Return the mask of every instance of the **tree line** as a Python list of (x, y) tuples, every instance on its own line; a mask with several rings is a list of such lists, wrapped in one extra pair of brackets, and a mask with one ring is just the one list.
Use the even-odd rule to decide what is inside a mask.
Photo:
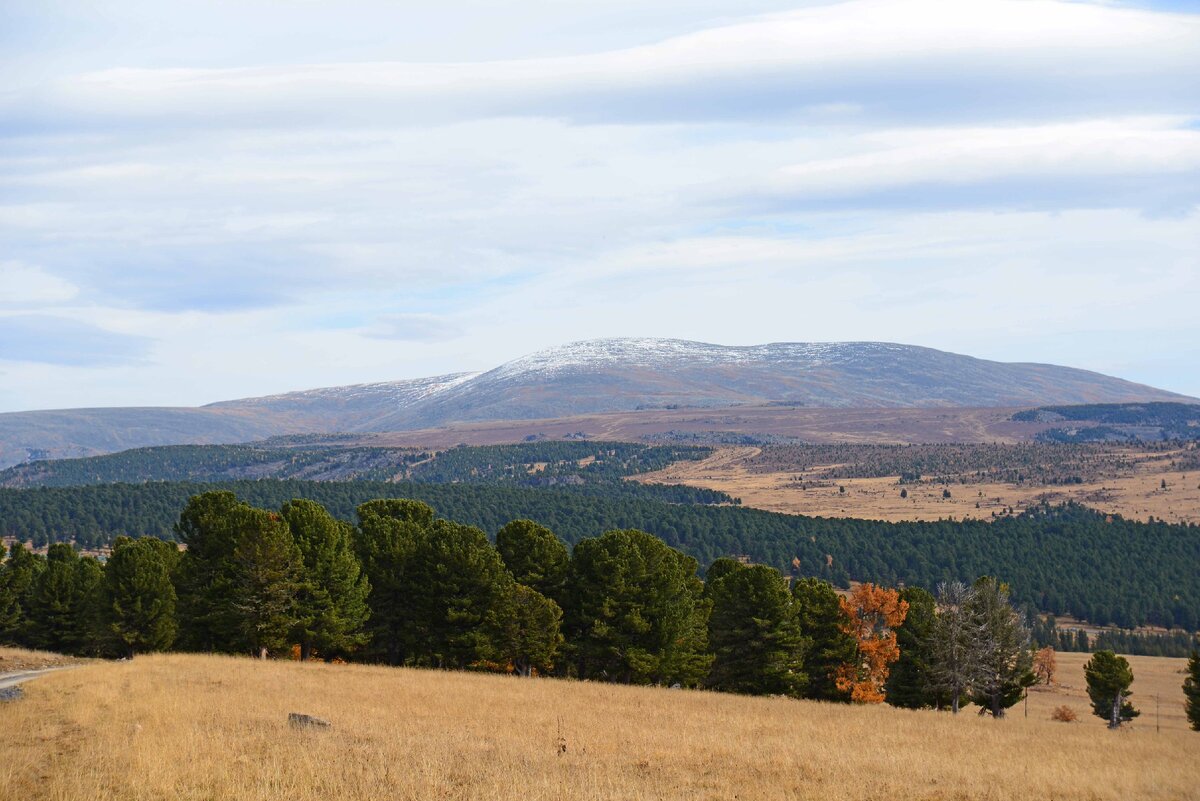
[(231, 490), (258, 507), (277, 508), (292, 497), (320, 502), (337, 520), (354, 521), (357, 507), (370, 499), (408, 497), (430, 503), (448, 518), (479, 527), (492, 535), (512, 519), (528, 518), (552, 529), (571, 546), (606, 529), (636, 529), (649, 532), (706, 565), (722, 555), (741, 554), (799, 577), (816, 577), (845, 588), (852, 578), (890, 586), (918, 586), (932, 590), (943, 582), (979, 575), (1002, 575), (1008, 580), (1014, 602), (1042, 611), (1127, 628), (1148, 623), (1197, 631), (1200, 621), (1200, 525), (1132, 522), (1075, 505), (1038, 507), (1020, 515), (991, 522), (947, 521), (896, 523), (845, 518), (810, 518), (728, 506), (708, 506), (654, 496), (654, 489), (624, 482), (551, 490), (489, 485), (261, 480), (206, 484), (164, 482), (18, 490), (0, 489), (0, 534), (31, 540), (37, 545), (71, 540), (85, 548), (109, 544), (119, 534), (175, 539), (174, 525), (189, 496), (210, 490)]
[(309, 499), (291, 499), (274, 511), (251, 506), (229, 491), (210, 491), (189, 499), (174, 529), (183, 549), (154, 538), (119, 538), (105, 563), (56, 542), (44, 558), (15, 543), (0, 569), (0, 642), (72, 653), (129, 657), (165, 649), (366, 661), (441, 668), (493, 670), (629, 683), (705, 687), (725, 691), (958, 711), (966, 701), (999, 718), (1035, 680), (1031, 632), (1000, 581), (986, 576), (973, 584), (943, 583), (936, 596), (920, 588), (891, 589), (866, 583), (840, 595), (830, 583), (811, 577), (790, 582), (775, 568), (724, 557), (714, 561), (701, 580), (698, 561), (642, 530), (614, 530), (582, 540), (571, 551), (551, 530), (525, 519), (502, 526), (493, 544), (481, 529), (438, 517), (429, 505), (410, 499), (376, 499), (359, 505), (354, 526)]

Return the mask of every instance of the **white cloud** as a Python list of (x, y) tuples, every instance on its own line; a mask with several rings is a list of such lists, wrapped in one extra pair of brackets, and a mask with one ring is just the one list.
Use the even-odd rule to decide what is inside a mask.
[(79, 291), (75, 285), (38, 267), (17, 261), (0, 262), (0, 306), (38, 307), (66, 302), (76, 297)]

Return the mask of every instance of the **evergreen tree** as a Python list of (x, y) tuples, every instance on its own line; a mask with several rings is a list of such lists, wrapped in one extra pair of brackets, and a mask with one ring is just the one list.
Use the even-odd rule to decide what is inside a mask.
[(1006, 709), (1016, 704), (1022, 697), (1027, 687), (1037, 682), (1032, 670), (1033, 657), (1030, 647), (1030, 634), (1020, 615), (1010, 604), (1007, 586), (990, 577), (983, 577), (975, 583), (971, 597), (972, 616), (979, 621), (981, 636), (978, 643), (979, 672), (974, 687), (973, 702), (996, 718), (1003, 717)]
[(718, 580), (728, 574), (747, 567), (743, 563), (735, 559), (728, 557), (720, 557), (711, 563), (705, 575), (706, 590)]
[(416, 616), (416, 637), (413, 654), (418, 662), (440, 667), (461, 668), (494, 658), (499, 647), (504, 607), (512, 592), (513, 581), (498, 553), (480, 529), (443, 520), (435, 520), (418, 544), (413, 557), (413, 576), (421, 590), (411, 600)]
[(31, 590), (38, 575), (45, 567), (45, 560), (29, 550), (20, 542), (14, 542), (8, 550), (8, 557), (0, 566), (0, 644), (16, 645), (25, 644), (28, 631), (27, 613)]
[(370, 652), (392, 664), (402, 664), (411, 657), (419, 635), (416, 608), (417, 600), (424, 591), (414, 561), (418, 548), (427, 537), (434, 518), (434, 509), (418, 502), (405, 500), (378, 500), (358, 506), (359, 525), (356, 531), (356, 547), (369, 585), (368, 604), (370, 615), (365, 629), (370, 636)]
[(805, 664), (808, 681), (805, 696), (816, 700), (849, 701), (849, 693), (837, 688), (836, 681), (838, 668), (855, 657), (857, 646), (855, 639), (844, 631), (845, 616), (839, 603), (839, 597), (831, 584), (816, 578), (805, 578), (794, 582), (792, 590), (801, 632), (811, 642), (806, 655)]
[(1128, 690), (1133, 680), (1133, 673), (1126, 659), (1109, 651), (1101, 650), (1095, 652), (1084, 667), (1088, 695), (1095, 715), (1108, 721), (1109, 729), (1118, 729), (1122, 722), (1129, 721), (1140, 714), (1126, 699), (1130, 694)]
[(303, 560), (304, 576), (297, 599), (298, 621), (292, 638), (299, 643), (301, 660), (307, 660), (315, 650), (324, 657), (349, 654), (365, 643), (369, 636), (362, 630), (369, 615), (367, 600), (370, 587), (355, 553), (352, 526), (334, 519), (319, 503), (297, 499), (284, 504), (280, 514), (287, 523)]
[(500, 626), (497, 654), (500, 659), (510, 662), (517, 673), (522, 676), (530, 676), (535, 671), (543, 675), (552, 671), (563, 642), (561, 631), (562, 610), (555, 602), (533, 589), (521, 584), (514, 584), (511, 589)]
[(929, 592), (921, 588), (907, 587), (900, 591), (900, 596), (908, 605), (908, 614), (896, 633), (900, 655), (898, 660), (893, 664), (885, 686), (887, 703), (893, 706), (912, 709), (941, 707), (943, 700), (934, 689), (930, 670), (932, 633), (936, 622), (936, 601)]
[(231, 605), (241, 648), (263, 657), (286, 646), (298, 620), (296, 600), (301, 584), (303, 565), (302, 558), (286, 522), (278, 514), (243, 505), (233, 511), (239, 536), (234, 548)]
[(550, 530), (529, 520), (513, 520), (496, 533), (496, 547), (508, 569), (517, 583), (530, 587), (542, 595), (561, 603), (569, 564), (569, 553), (564, 543)]
[(702, 597), (703, 585), (696, 575), (697, 561), (667, 546), (662, 540), (638, 530), (614, 530), (595, 538), (581, 540), (572, 554), (568, 583), (567, 634), (574, 651), (576, 669), (581, 678), (598, 678), (627, 683), (699, 684), (706, 675), (712, 658), (706, 653), (708, 604)]
[(803, 659), (808, 642), (802, 634), (795, 607), (783, 577), (773, 567), (752, 566), (731, 571), (706, 584), (706, 594), (712, 604), (708, 625), (709, 641), (714, 657), (707, 684), (715, 689), (752, 694), (778, 694), (799, 697), (807, 682)]
[(118, 538), (105, 567), (100, 593), (99, 617), (107, 635), (115, 640), (122, 654), (130, 658), (139, 652), (165, 650), (173, 643), (176, 633), (176, 594), (171, 579), (171, 564), (157, 540)]
[(33, 580), (28, 600), (26, 641), (30, 646), (38, 649), (78, 654), (88, 651), (93, 642), (93, 599), (103, 571), (93, 558), (81, 558), (69, 543), (54, 543), (48, 550), (45, 569), (41, 570)]
[(1200, 650), (1193, 650), (1187, 665), (1187, 676), (1183, 685), (1186, 715), (1193, 730), (1200, 731)]
[(186, 650), (209, 651), (236, 651), (240, 635), (237, 613), (232, 605), (236, 569), (234, 553), (241, 536), (239, 512), (249, 509), (230, 491), (210, 491), (190, 498), (181, 514), (175, 529), (177, 539), (186, 549), (177, 566), (175, 580), (178, 599), (177, 609), (180, 626), (180, 645)]

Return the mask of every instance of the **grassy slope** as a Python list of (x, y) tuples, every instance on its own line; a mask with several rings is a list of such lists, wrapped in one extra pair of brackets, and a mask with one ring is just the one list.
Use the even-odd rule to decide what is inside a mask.
[[(1110, 733), (1094, 718), (1078, 724), (1051, 723), (1038, 713), (997, 722), (974, 716), (855, 707), (684, 691), (369, 667), (257, 662), (246, 659), (173, 655), (91, 665), (30, 682), (25, 700), (0, 706), (0, 799), (476, 799), (742, 799), (985, 798), (1188, 799), (1200, 793), (1199, 735), (1173, 724), (1156, 735), (1151, 716), (1124, 733)], [(1139, 676), (1173, 686), (1181, 661), (1134, 659)], [(284, 723), (289, 710), (330, 717), (332, 731), (294, 731)], [(1062, 658), (1062, 681), (1082, 685), (1081, 660)]]

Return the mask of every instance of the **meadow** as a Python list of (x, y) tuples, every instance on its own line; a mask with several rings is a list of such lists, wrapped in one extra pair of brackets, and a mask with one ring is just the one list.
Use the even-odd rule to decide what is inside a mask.
[[(435, 671), (174, 654), (141, 656), (130, 662), (92, 663), (30, 682), (23, 700), (0, 705), (0, 798), (138, 801), (153, 799), (484, 799), (830, 799), (1191, 799), (1200, 797), (1200, 735), (1182, 726), (1180, 660), (1133, 657), (1135, 698), (1144, 716), (1116, 734), (1088, 714), (1081, 695), (1083, 655), (1059, 654), (1061, 687), (1033, 693), (1027, 719), (1018, 705), (1005, 720), (876, 706), (852, 706), (681, 690)], [(286, 721), (293, 710), (330, 719), (331, 729), (293, 729)], [(1050, 722), (1048, 710), (1063, 702), (1077, 709), (1079, 723)], [(1150, 697), (1162, 695), (1162, 731), (1157, 733)]]

